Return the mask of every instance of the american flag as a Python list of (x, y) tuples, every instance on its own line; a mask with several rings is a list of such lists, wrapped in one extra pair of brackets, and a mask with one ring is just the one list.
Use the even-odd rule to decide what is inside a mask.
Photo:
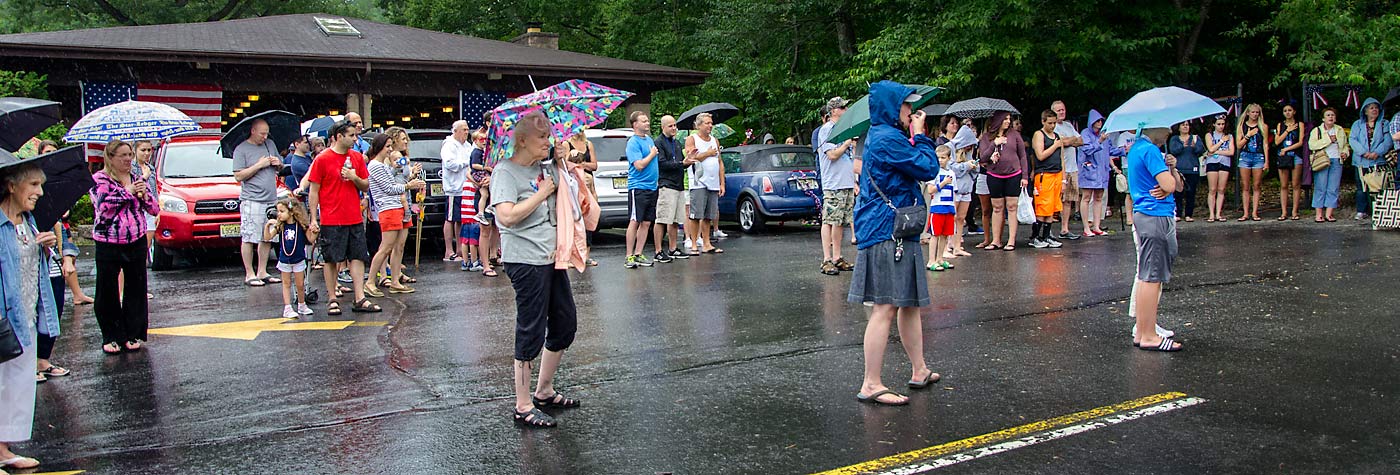
[[(221, 133), (222, 88), (216, 85), (189, 85), (122, 82), (96, 82), (82, 81), (80, 85), (82, 92), (82, 104), (83, 114), (108, 105), (133, 100), (163, 103), (180, 110), (201, 125), (200, 132)], [(101, 162), (104, 144), (88, 144), (87, 149), (89, 162)]]
[(507, 93), (462, 90), (460, 94), (459, 110), (461, 119), (467, 121), (472, 128), (478, 128), (484, 126), (483, 118), (485, 113), (490, 111), (504, 103), (508, 97)]

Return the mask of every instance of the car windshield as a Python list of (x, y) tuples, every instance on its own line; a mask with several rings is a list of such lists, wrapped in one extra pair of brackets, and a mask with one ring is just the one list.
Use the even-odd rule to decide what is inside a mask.
[(420, 137), (411, 137), (409, 144), (409, 154), (410, 158), (440, 158), (440, 153), (443, 137), (418, 136)]
[(782, 152), (780, 153), (771, 153), (768, 157), (772, 166), (779, 169), (810, 169), (816, 166), (815, 154), (808, 152)]
[(208, 142), (206, 143), (170, 144), (166, 146), (165, 154), (160, 168), (161, 176), (167, 178), (182, 178), (227, 177), (233, 175), (232, 169), (233, 161), (220, 155), (218, 142)]
[(593, 144), (596, 155), (596, 160), (600, 162), (626, 160), (626, 146), (628, 139), (627, 137), (600, 137), (589, 139)]

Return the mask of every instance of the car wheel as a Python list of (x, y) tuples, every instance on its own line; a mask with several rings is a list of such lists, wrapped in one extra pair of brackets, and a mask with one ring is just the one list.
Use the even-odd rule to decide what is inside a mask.
[(748, 233), (754, 233), (761, 232), (765, 226), (764, 217), (759, 210), (758, 206), (752, 197), (745, 197), (740, 200), (737, 212), (738, 221), (743, 232)]
[(163, 247), (156, 243), (151, 251), (151, 270), (168, 270), (174, 267), (174, 251)]

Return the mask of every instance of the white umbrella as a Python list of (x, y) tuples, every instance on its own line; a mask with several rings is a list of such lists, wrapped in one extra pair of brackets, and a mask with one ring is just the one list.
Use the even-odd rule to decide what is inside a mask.
[(200, 125), (181, 111), (168, 105), (154, 102), (134, 101), (127, 101), (99, 108), (82, 117), (69, 131), (64, 140), (68, 142), (106, 143), (114, 139), (129, 140), (157, 140), (201, 130)]

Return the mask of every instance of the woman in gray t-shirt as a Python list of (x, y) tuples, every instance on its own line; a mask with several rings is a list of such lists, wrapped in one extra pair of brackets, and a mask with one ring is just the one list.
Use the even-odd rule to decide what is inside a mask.
[[(555, 268), (556, 227), (551, 218), (555, 204), (555, 182), (541, 163), (550, 155), (550, 124), (542, 113), (536, 112), (522, 117), (513, 131), (515, 142), (512, 156), (495, 167), (491, 185), (490, 199), (501, 235), (504, 268), (517, 295), (517, 324), (515, 333), (514, 378), (515, 399), (513, 420), (518, 424), (534, 427), (555, 427), (554, 417), (542, 412), (540, 408), (569, 408), (579, 406), (579, 401), (562, 396), (553, 388), (553, 378), (565, 350), (572, 344), (577, 327), (576, 309), (566, 271)], [(533, 362), (544, 350), (538, 382), (532, 395), (530, 385)]]

